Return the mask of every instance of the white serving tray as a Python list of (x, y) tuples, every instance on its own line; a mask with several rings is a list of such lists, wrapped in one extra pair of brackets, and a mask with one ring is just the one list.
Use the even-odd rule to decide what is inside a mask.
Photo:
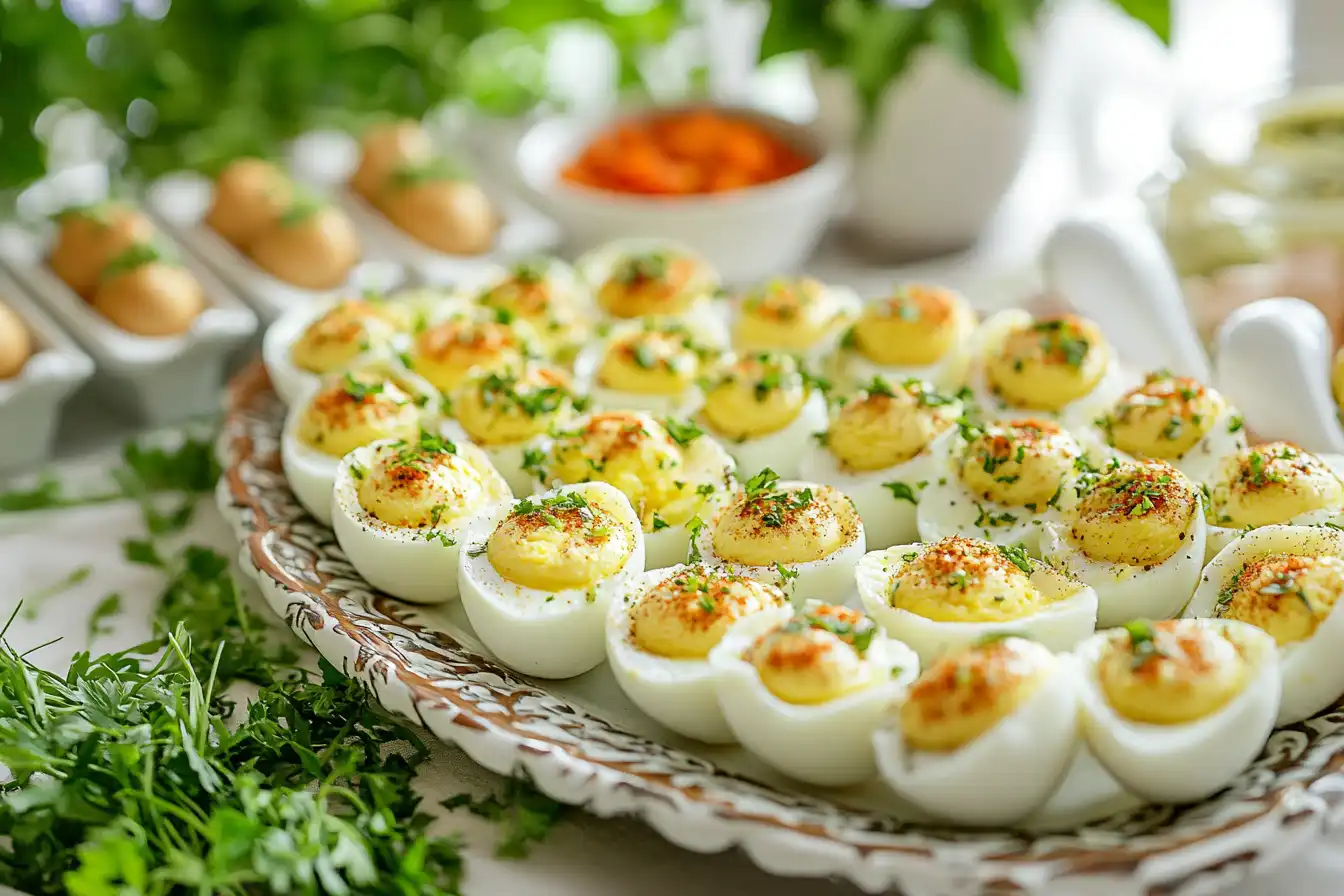
[(202, 222), (212, 201), (213, 187), (209, 180), (200, 175), (183, 173), (164, 177), (151, 186), (147, 198), (147, 207), (167, 232), (200, 258), (233, 287), (267, 326), (292, 307), (342, 295), (357, 295), (369, 290), (388, 291), (406, 283), (406, 272), (401, 264), (376, 257), (369, 245), (363, 246), (364, 259), (355, 266), (345, 284), (330, 290), (308, 290), (285, 283), (265, 272)]
[(162, 241), (199, 282), (209, 304), (184, 334), (173, 336), (136, 336), (114, 325), (58, 278), (45, 263), (49, 239), (13, 225), (0, 230), (0, 257), (21, 283), (55, 316), (98, 365), (100, 386), (107, 386), (110, 395), (148, 425), (160, 425), (216, 411), (229, 356), (248, 341), (257, 329), (257, 317), (204, 265), (183, 250), (166, 234), (159, 234)]
[(0, 470), (7, 471), (33, 466), (51, 457), (55, 432), (63, 406), (71, 394), (94, 373), (94, 362), (27, 293), (22, 286), (4, 271), (0, 269), (0, 299), (26, 324), (33, 341), (34, 353), (15, 377), (0, 381)]

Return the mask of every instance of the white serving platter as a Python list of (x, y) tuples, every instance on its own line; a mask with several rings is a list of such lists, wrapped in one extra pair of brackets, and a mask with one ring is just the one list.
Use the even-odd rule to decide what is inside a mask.
[[(225, 470), (216, 499), (240, 540), (242, 567), (255, 577), (269, 605), (346, 673), (368, 682), (383, 706), (421, 722), (438, 737), (460, 746), (477, 762), (500, 773), (527, 772), (547, 794), (601, 815), (635, 814), (677, 845), (703, 853), (739, 847), (762, 868), (785, 876), (844, 877), (869, 893), (896, 889), (908, 896), (966, 896), (987, 893), (1201, 896), (1247, 874), (1283, 861), (1344, 817), (1344, 713), (1339, 706), (1274, 733), (1259, 757), (1222, 792), (1195, 806), (1141, 805), (1116, 791), (1084, 751), (1062, 790), (1028, 823), (1016, 829), (967, 830), (932, 824), (875, 784), (835, 791), (809, 788), (775, 774), (735, 747), (707, 747), (672, 736), (629, 704), (605, 668), (562, 682), (529, 680), (499, 665), (478, 642), (460, 606), (412, 607), (373, 590), (349, 564), (329, 529), (314, 522), (299, 506), (280, 472), (279, 439), (285, 407), (255, 366), (234, 380), (219, 451)], [(1105, 319), (1120, 357), (1141, 357), (1141, 365), (1194, 373), (1211, 369), (1201, 346), (1180, 330), (1152, 339), (1154, 317), (1166, 328), (1189, 327), (1182, 311), (1157, 295), (1122, 302), (1081, 266), (1062, 278), (1078, 311)], [(1111, 234), (1082, 231), (1105, 246)]]
[(97, 363), (99, 387), (107, 387), (108, 394), (148, 425), (161, 425), (216, 411), (229, 356), (250, 339), (257, 329), (257, 318), (208, 268), (178, 246), (169, 234), (159, 234), (162, 241), (200, 283), (208, 304), (184, 334), (169, 336), (140, 336), (118, 328), (62, 282), (45, 262), (50, 237), (11, 225), (0, 229), (0, 260)]
[(151, 187), (146, 198), (147, 207), (167, 232), (214, 270), (219, 277), (228, 282), (255, 311), (265, 325), (272, 323), (287, 310), (319, 300), (345, 295), (358, 295), (366, 291), (388, 291), (406, 283), (406, 271), (401, 264), (377, 256), (364, 246), (365, 258), (355, 266), (347, 282), (331, 290), (308, 290), (288, 284), (268, 274), (203, 223), (213, 195), (211, 181), (199, 175), (183, 173), (162, 178)]
[(0, 471), (8, 471), (36, 465), (52, 456), (53, 439), (64, 403), (94, 372), (94, 362), (59, 325), (4, 271), (0, 269), (0, 301), (12, 309), (28, 329), (33, 343), (33, 354), (15, 377), (0, 381)]

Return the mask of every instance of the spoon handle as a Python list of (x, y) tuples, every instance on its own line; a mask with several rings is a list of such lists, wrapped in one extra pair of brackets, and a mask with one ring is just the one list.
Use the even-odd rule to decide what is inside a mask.
[(1247, 303), (1227, 317), (1217, 333), (1216, 386), (1243, 412), (1248, 428), (1260, 438), (1288, 440), (1314, 452), (1344, 453), (1344, 435), (1330, 388), (1331, 341), (1325, 316), (1314, 306), (1298, 298), (1270, 298)]
[(1210, 363), (1189, 317), (1176, 273), (1154, 229), (1137, 214), (1105, 214), (1070, 218), (1057, 227), (1043, 249), (1043, 267), (1047, 283), (1082, 314), (1096, 321), (1112, 340), (1122, 360), (1142, 370), (1166, 369), (1205, 382), (1209, 381)]

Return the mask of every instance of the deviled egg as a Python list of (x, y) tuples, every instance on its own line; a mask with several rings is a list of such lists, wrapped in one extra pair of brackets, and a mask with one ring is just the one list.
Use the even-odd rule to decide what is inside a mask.
[(826, 396), (807, 375), (794, 357), (785, 354), (763, 352), (741, 356), (727, 356), (702, 380), (703, 399), (696, 417), (703, 427), (727, 446), (741, 469), (759, 469), (769, 465), (785, 477), (797, 475), (802, 454), (813, 433), (824, 430), (827, 420)]
[(731, 743), (734, 739), (717, 701), (714, 672), (708, 661), (709, 654), (736, 621), (759, 611), (786, 606), (788, 597), (778, 587), (749, 578), (729, 568), (679, 565), (644, 573), (629, 580), (618, 597), (612, 601), (606, 624), (607, 659), (620, 688), (638, 707), (661, 724), (682, 735), (710, 743)]
[(920, 284), (896, 286), (889, 296), (867, 302), (857, 320), (844, 338), (845, 362), (851, 377), (858, 382), (866, 382), (878, 375), (892, 382), (915, 378), (931, 382), (941, 389), (957, 389), (965, 384), (970, 364), (970, 341), (976, 325), (976, 316), (963, 296), (943, 287)]
[(455, 443), (423, 429), (415, 441), (384, 440), (354, 449), (342, 459), (336, 473), (333, 497), (333, 530), (349, 562), (366, 581), (396, 598), (421, 603), (442, 603), (458, 597), (457, 564), (465, 524), (487, 508), (513, 497), (508, 485), (481, 449), (467, 442)]
[(608, 323), (651, 317), (676, 318), (697, 332), (712, 332), (720, 342), (724, 328), (721, 310), (716, 306), (719, 277), (707, 261), (686, 247), (666, 242), (645, 240), (625, 240), (614, 242), (585, 254), (575, 263), (579, 276), (592, 287), (598, 317)]
[(852, 570), (866, 549), (863, 524), (851, 498), (827, 485), (795, 481), (783, 481), (768, 467), (749, 479), (741, 492), (719, 506), (707, 523), (696, 528), (691, 555), (708, 563), (734, 566), (757, 578), (777, 584), (789, 591), (797, 604), (810, 597), (825, 598), (838, 602), (850, 593)]
[(341, 459), (355, 449), (379, 440), (417, 441), (422, 425), (434, 419), (430, 395), (416, 390), (409, 378), (402, 377), (379, 364), (324, 379), (320, 386), (290, 407), (281, 438), (281, 457), (285, 476), (297, 499), (320, 523), (331, 524), (334, 482)]
[(606, 338), (595, 343), (581, 354), (575, 364), (576, 376), (586, 384), (595, 406), (602, 409), (643, 411), (662, 415), (688, 412), (697, 399), (696, 381), (711, 350), (685, 326), (671, 319), (648, 319), (641, 322), (616, 325)]
[(800, 477), (835, 487), (853, 499), (864, 525), (869, 550), (917, 539), (916, 508), (925, 487), (938, 477), (940, 468), (930, 447), (937, 437), (955, 425), (963, 410), (960, 400), (938, 393), (928, 382), (908, 379), (896, 387), (875, 376), (860, 393), (833, 412), (827, 430), (815, 434), (800, 463)]
[(373, 296), (359, 298), (345, 298), (315, 305), (315, 311), (289, 312), (266, 331), (263, 341), (263, 358), (271, 381), (282, 400), (291, 405), (303, 392), (313, 389), (322, 377), (390, 357), (394, 352), (394, 342), (398, 334), (407, 330), (410, 323), (402, 309)]
[(546, 354), (558, 363), (569, 364), (578, 352), (588, 334), (589, 326), (585, 318), (587, 299), (574, 271), (561, 260), (552, 258), (523, 259), (484, 283), (474, 294), (474, 303), (481, 307), (508, 313), (528, 324), (536, 336)]
[(819, 362), (832, 353), (845, 330), (857, 316), (860, 306), (859, 298), (850, 289), (825, 284), (815, 279), (805, 278), (776, 278), (746, 293), (737, 307), (731, 329), (732, 346), (738, 352), (747, 354), (762, 351), (777, 351), (800, 355), (813, 362)]
[(521, 372), (510, 369), (475, 373), (451, 397), (452, 414), (456, 424), (469, 439), (481, 447), (507, 481), (515, 494), (525, 494), (533, 489), (533, 477), (525, 465), (526, 450), (531, 441), (552, 429), (567, 426), (587, 407), (587, 398), (573, 392), (568, 374), (558, 368), (529, 364)]
[(1046, 419), (1024, 418), (989, 424), (982, 429), (965, 425), (946, 430), (930, 449), (938, 464), (919, 498), (916, 519), (920, 539), (928, 543), (953, 535), (981, 538), (1003, 545), (1024, 545), (1030, 553), (1037, 554), (1042, 525), (1053, 516), (1064, 492), (1078, 470), (1087, 466), (1084, 449), (1072, 434)]
[(1165, 371), (1148, 373), (1143, 384), (1128, 391), (1093, 421), (1099, 436), (1107, 445), (1132, 458), (1162, 460), (1175, 467), (1196, 483), (1206, 482), (1214, 475), (1221, 459), (1245, 449), (1247, 440), (1242, 417), (1218, 392), (1190, 378), (1175, 376)]
[(931, 544), (900, 545), (865, 555), (856, 566), (855, 578), (861, 602), (867, 613), (895, 637), (910, 645), (926, 665), (945, 653), (972, 645), (985, 639), (1011, 634), (1029, 637), (1054, 650), (1066, 651), (1092, 634), (1096, 626), (1097, 596), (1092, 588), (1027, 555), (1022, 548), (997, 545), (981, 540), (953, 536)]
[(887, 709), (919, 672), (919, 660), (908, 647), (887, 637), (875, 623), (856, 610), (811, 601), (798, 611), (783, 607), (751, 614), (737, 622), (710, 653), (710, 663), (716, 674), (718, 701), (729, 728), (746, 749), (782, 772), (804, 782), (825, 786), (850, 786), (871, 778), (876, 768), (872, 738)]
[(1262, 526), (1278, 524), (1309, 525), (1338, 521), (1344, 513), (1344, 482), (1340, 479), (1341, 465), (1338, 457), (1315, 455), (1284, 441), (1256, 445), (1224, 458), (1215, 477), (1208, 485), (1206, 508), (1208, 531), (1205, 560), (1211, 559), (1243, 532)]
[(1041, 553), (1046, 562), (1095, 589), (1098, 602), (1097, 623), (1104, 628), (1137, 618), (1166, 618), (1177, 615), (1190, 599), (1198, 585), (1205, 554), (1206, 527), (1199, 488), (1181, 472), (1160, 460), (1122, 462), (1062, 501), (1062, 520), (1046, 521)]
[(1002, 311), (986, 321), (976, 336), (970, 383), (976, 404), (987, 419), (1026, 416), (1059, 420), (1089, 420), (1112, 403), (1126, 386), (1114, 352), (1095, 323), (1073, 314), (1035, 318), (1021, 310)]
[(1235, 620), (1252, 625), (1266, 632), (1278, 644), (1283, 690), (1276, 725), (1287, 725), (1306, 719), (1333, 705), (1344, 693), (1344, 612), (1335, 609), (1344, 590), (1344, 533), (1327, 527), (1270, 525), (1251, 531), (1222, 550), (1204, 570), (1203, 580), (1186, 610), (1186, 616)]
[(535, 355), (535, 337), (529, 326), (506, 313), (477, 312), (473, 313), (454, 313), (435, 323), (431, 323), (416, 333), (407, 356), (408, 363), (417, 373), (443, 393), (451, 393), (476, 373), (521, 368), (526, 360)]
[(644, 550), (638, 518), (620, 490), (603, 482), (589, 482), (564, 487), (505, 504), (472, 521), (465, 529), (458, 569), (462, 604), (477, 636), (503, 663), (522, 673), (545, 678), (570, 678), (592, 669), (605, 659), (605, 617), (611, 601), (630, 579), (644, 570)]
[(1253, 626), (1231, 620), (1177, 619), (1155, 622), (1140, 620), (1099, 633), (1078, 647), (1076, 654), (1082, 668), (1080, 695), (1084, 739), (1097, 759), (1126, 789), (1146, 800), (1168, 803), (1198, 802), (1228, 785), (1260, 753), (1272, 729), (1279, 705), (1280, 675), (1274, 638)]
[(674, 565), (686, 558), (693, 526), (735, 485), (733, 461), (724, 448), (694, 425), (666, 417), (661, 423), (647, 414), (627, 411), (593, 412), (538, 439), (525, 450), (525, 465), (532, 474), (538, 490), (569, 483), (600, 481), (616, 486), (627, 498), (641, 521), (645, 544), (645, 559), (651, 569)]
[(1064, 779), (1078, 746), (1076, 672), (1070, 657), (1058, 657), (1038, 642), (1010, 636), (992, 638), (944, 655), (926, 667), (873, 738), (880, 774), (896, 794), (933, 815), (954, 822), (976, 825), (1004, 825), (1014, 823), (1045, 804)]

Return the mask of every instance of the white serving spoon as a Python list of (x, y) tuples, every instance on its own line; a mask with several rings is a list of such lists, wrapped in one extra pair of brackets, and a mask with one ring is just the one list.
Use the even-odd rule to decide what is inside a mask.
[(1248, 303), (1229, 315), (1218, 330), (1215, 384), (1242, 411), (1249, 429), (1259, 438), (1288, 440), (1314, 453), (1344, 453), (1344, 432), (1331, 391), (1332, 338), (1326, 319), (1316, 307), (1298, 298), (1269, 298)]
[(1159, 237), (1138, 210), (1126, 209), (1068, 219), (1058, 226), (1043, 248), (1042, 263), (1046, 282), (1082, 314), (1100, 324), (1127, 367), (1144, 371), (1163, 369), (1208, 383), (1211, 365), (1187, 312), (1177, 276)]

